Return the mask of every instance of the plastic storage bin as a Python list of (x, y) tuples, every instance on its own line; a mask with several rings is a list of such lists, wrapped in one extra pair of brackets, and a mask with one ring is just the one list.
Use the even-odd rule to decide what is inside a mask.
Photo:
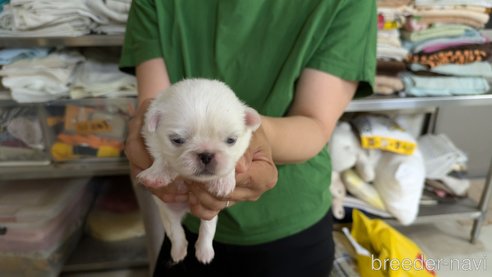
[(47, 149), (48, 142), (46, 136), (42, 118), (42, 107), (29, 105), (19, 106), (13, 105), (4, 105), (0, 106), (0, 166), (38, 165), (45, 165), (50, 163), (50, 158)]
[(10, 182), (0, 183), (0, 227), (2, 231), (0, 237), (0, 268), (1, 276), (58, 276), (64, 263), (79, 241), (82, 231), (83, 221), (92, 201), (93, 195), (87, 179), (55, 179), (53, 180)]
[(47, 116), (46, 120), (50, 135), (50, 151), (52, 160), (56, 162), (77, 161), (96, 161), (119, 160), (123, 158), (123, 148), (127, 130), (127, 123), (130, 117), (134, 112), (135, 99), (131, 98), (99, 99), (86, 99), (75, 101), (63, 101), (51, 104), (46, 107)]

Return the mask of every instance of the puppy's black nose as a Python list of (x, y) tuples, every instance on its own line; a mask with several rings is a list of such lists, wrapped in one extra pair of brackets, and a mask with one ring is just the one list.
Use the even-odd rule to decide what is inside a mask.
[(206, 165), (210, 163), (213, 159), (214, 158), (214, 154), (212, 153), (205, 152), (203, 153), (199, 153), (198, 156), (202, 163)]

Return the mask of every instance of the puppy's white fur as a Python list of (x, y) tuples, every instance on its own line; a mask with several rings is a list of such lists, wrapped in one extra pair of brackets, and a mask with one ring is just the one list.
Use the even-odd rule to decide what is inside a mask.
[[(235, 166), (248, 147), (252, 134), (260, 125), (260, 117), (257, 112), (240, 101), (229, 87), (220, 81), (205, 79), (186, 79), (173, 85), (161, 93), (151, 104), (145, 118), (145, 125), (142, 131), (147, 147), (154, 160), (151, 167), (141, 172), (137, 177), (140, 183), (155, 187), (164, 186), (174, 181), (176, 177), (180, 176), (184, 178), (206, 183), (210, 192), (220, 196), (227, 196), (235, 188)], [(171, 255), (175, 263), (183, 260), (187, 254), (187, 243), (181, 221), (189, 209), (188, 204), (168, 204), (153, 196), (158, 206), (165, 231), (172, 244)], [(214, 252), (212, 244), (217, 222), (217, 215), (211, 220), (201, 220), (198, 239), (195, 246), (195, 254), (198, 260), (203, 263), (208, 263), (214, 258)]]

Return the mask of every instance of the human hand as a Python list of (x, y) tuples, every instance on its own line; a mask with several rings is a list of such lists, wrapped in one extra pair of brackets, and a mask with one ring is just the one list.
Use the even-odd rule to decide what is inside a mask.
[[(145, 115), (153, 99), (146, 99), (141, 103), (134, 116), (129, 121), (127, 138), (125, 144), (125, 154), (130, 164), (131, 178), (136, 181), (136, 176), (142, 171), (148, 168), (152, 165), (152, 158), (148, 152), (144, 142), (144, 139), (141, 134), (141, 130), (144, 124)], [(180, 202), (184, 202), (188, 201), (188, 192), (185, 186), (179, 185), (180, 180), (176, 181), (163, 187), (153, 188), (144, 184), (140, 184), (142, 185), (166, 203)]]
[(277, 181), (277, 169), (272, 158), (271, 147), (261, 126), (253, 134), (249, 147), (243, 156), (238, 162), (236, 166), (236, 186), (232, 193), (225, 197), (217, 197), (207, 191), (206, 184), (196, 183), (189, 183), (188, 187), (190, 191), (189, 198), (189, 202), (191, 213), (196, 216), (203, 219), (209, 220), (218, 214), (221, 210), (241, 201), (255, 201), (260, 198), (263, 193), (273, 188)]

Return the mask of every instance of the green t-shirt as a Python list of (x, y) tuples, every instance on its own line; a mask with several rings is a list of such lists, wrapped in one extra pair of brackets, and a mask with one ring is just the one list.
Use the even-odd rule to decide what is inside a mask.
[[(304, 68), (314, 68), (347, 80), (360, 81), (357, 96), (371, 94), (375, 74), (377, 18), (375, 0), (369, 0), (168, 0), (164, 1), (142, 0), (133, 0), (120, 65), (122, 69), (130, 73), (137, 64), (153, 58), (164, 57), (172, 84), (184, 78), (200, 77), (217, 79), (226, 82), (243, 101), (264, 115), (280, 117), (286, 114), (294, 97), (296, 82)], [(322, 218), (331, 206), (331, 196), (329, 190), (331, 175), (331, 167), (329, 155), (325, 149), (305, 163), (278, 166), (279, 177), (276, 186), (262, 195), (258, 201), (238, 203), (220, 213), (215, 239), (220, 242), (241, 245), (264, 243), (294, 234), (307, 228)], [(184, 222), (192, 231), (197, 232), (200, 221), (188, 215)]]

